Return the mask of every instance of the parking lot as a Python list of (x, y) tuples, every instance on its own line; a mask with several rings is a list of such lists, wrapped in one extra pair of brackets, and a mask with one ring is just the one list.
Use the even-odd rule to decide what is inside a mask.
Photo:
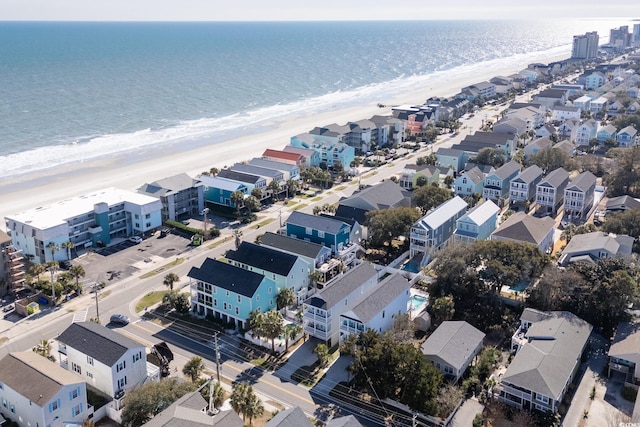
[(168, 258), (192, 250), (189, 239), (172, 233), (161, 238), (158, 232), (137, 244), (125, 238), (109, 247), (97, 249), (73, 260), (73, 264), (83, 265), (86, 273), (82, 283), (86, 285), (103, 282), (108, 285), (133, 274), (139, 270), (134, 265), (141, 262), (150, 262), (152, 257)]

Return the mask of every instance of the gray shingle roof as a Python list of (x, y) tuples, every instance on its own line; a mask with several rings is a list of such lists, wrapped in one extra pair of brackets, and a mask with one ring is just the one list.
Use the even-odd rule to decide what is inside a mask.
[(570, 257), (591, 252), (595, 252), (601, 250), (605, 250), (613, 256), (631, 255), (634, 238), (626, 235), (609, 235), (600, 231), (582, 234), (574, 236), (563, 250), (562, 255), (566, 255)]
[(0, 382), (41, 407), (50, 401), (63, 386), (73, 384), (79, 384), (85, 382), (82, 378), (39, 355), (31, 351), (10, 353), (0, 360)]
[(264, 167), (276, 170), (290, 172), (299, 169), (297, 165), (280, 162), (266, 159), (258, 158), (254, 158), (249, 161), (250, 166), (251, 165), (260, 167)]
[[(618, 324), (614, 338), (607, 355), (615, 357), (619, 357), (626, 360), (636, 360), (640, 363), (640, 322), (635, 321)], [(633, 359), (629, 357), (633, 355)]]
[[(569, 173), (563, 168), (558, 168), (549, 173), (538, 185), (542, 186), (546, 186), (554, 188), (558, 188), (564, 183), (568, 183)], [(564, 189), (560, 188), (561, 192)]]
[(129, 349), (144, 348), (144, 345), (124, 336), (113, 330), (107, 328), (94, 322), (80, 322), (73, 323), (57, 337), (58, 341), (87, 355), (107, 366), (113, 366)]
[(326, 427), (362, 427), (362, 425), (353, 415), (350, 415), (331, 419), (326, 423)]
[(260, 244), (266, 246), (314, 259), (320, 254), (325, 247), (322, 245), (275, 233), (267, 232), (261, 237)]
[(588, 171), (585, 171), (572, 180), (569, 184), (566, 189), (573, 191), (586, 191), (591, 187), (595, 186), (596, 182), (596, 176), (592, 173)]
[(561, 397), (562, 392), (570, 377), (576, 362), (579, 358), (592, 330), (592, 326), (583, 320), (569, 312), (550, 312), (551, 316), (532, 324), (526, 334), (528, 341), (516, 355), (502, 377), (502, 381), (539, 393), (557, 400)]
[(199, 280), (247, 297), (252, 298), (259, 286), (265, 278), (263, 275), (240, 268), (230, 264), (213, 259), (207, 258), (200, 267), (192, 267), (187, 276), (196, 280)]
[(317, 216), (296, 211), (291, 213), (286, 222), (287, 224), (291, 224), (306, 228), (310, 228), (322, 231), (332, 234), (336, 234), (347, 224), (343, 221), (323, 216)]
[(518, 181), (529, 184), (536, 180), (538, 178), (543, 175), (542, 169), (536, 165), (533, 165), (528, 167), (515, 177), (512, 182), (514, 181)]
[(486, 132), (476, 131), (473, 135), (468, 135), (462, 140), (461, 144), (468, 142), (482, 143), (494, 145), (503, 145), (512, 140), (514, 136), (507, 134), (503, 134), (491, 132)]
[(376, 210), (400, 207), (410, 207), (410, 196), (407, 196), (399, 185), (391, 181), (386, 181), (364, 189), (350, 196), (339, 201), (339, 205), (336, 211), (336, 216), (353, 219), (364, 225), (366, 218), (366, 212)]
[(267, 271), (283, 276), (288, 276), (291, 270), (298, 259), (298, 257), (266, 246), (262, 246), (245, 241), (240, 244), (237, 250), (229, 250), (226, 255), (226, 258), (235, 261), (252, 266), (259, 269)]
[(608, 199), (606, 203), (606, 210), (617, 210), (636, 209), (640, 209), (640, 201), (631, 197), (632, 196), (625, 195), (623, 196), (614, 197)]
[(192, 178), (184, 172), (173, 176), (164, 178), (150, 183), (146, 183), (137, 190), (138, 192), (158, 197), (174, 192), (176, 192), (191, 188), (197, 185), (200, 181)]
[(328, 310), (350, 294), (361, 285), (377, 275), (377, 272), (371, 264), (365, 262), (348, 271), (344, 274), (337, 277), (330, 282), (314, 296), (308, 299), (306, 303), (310, 305)]
[[(362, 323), (366, 324), (386, 307), (390, 303), (401, 294), (409, 289), (411, 285), (402, 275), (395, 273), (386, 278), (376, 285), (364, 299), (354, 306), (351, 310)], [(407, 301), (410, 299), (407, 295)]]
[(499, 168), (491, 175), (494, 175), (501, 179), (504, 179), (520, 171), (520, 164), (514, 161), (510, 161)]
[(283, 174), (281, 171), (273, 169), (255, 166), (241, 163), (237, 163), (230, 168), (231, 170), (246, 173), (261, 176), (272, 178), (278, 177)]
[(479, 344), (483, 341), (485, 334), (465, 321), (445, 321), (433, 332), (421, 346), (422, 351), (425, 356), (437, 356), (451, 366), (460, 369), (473, 353)]
[(512, 215), (495, 230), (491, 235), (511, 240), (530, 243), (538, 246), (555, 226), (555, 222), (553, 218), (548, 217), (538, 218), (528, 215), (522, 212), (518, 212)]
[(155, 416), (148, 422), (143, 425), (146, 427), (210, 427), (214, 426), (227, 427), (242, 427), (244, 424), (239, 416), (232, 411), (222, 411), (212, 417), (201, 410), (208, 406), (205, 399), (201, 396), (199, 392), (190, 392), (180, 398), (163, 411)]
[(265, 424), (265, 427), (312, 427), (312, 424), (304, 413), (300, 408), (296, 406), (279, 412), (270, 420)]

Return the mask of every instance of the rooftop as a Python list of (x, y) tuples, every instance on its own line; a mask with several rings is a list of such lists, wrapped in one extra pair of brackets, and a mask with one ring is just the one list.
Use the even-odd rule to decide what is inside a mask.
[(164, 178), (150, 183), (146, 183), (137, 190), (138, 192), (158, 197), (192, 188), (199, 184), (199, 180), (191, 178), (190, 176), (185, 173), (181, 173), (173, 176)]
[(217, 286), (223, 289), (228, 290), (237, 294), (252, 298), (263, 280), (267, 280), (264, 275), (249, 271), (224, 262), (209, 258), (207, 258), (200, 267), (192, 267), (187, 276), (194, 279)]
[(485, 334), (465, 321), (444, 321), (427, 339), (422, 345), (421, 349), (424, 355), (428, 356), (432, 355), (440, 358), (448, 364), (458, 369), (462, 367), (478, 346), (484, 340)]
[(237, 250), (229, 250), (226, 255), (227, 259), (231, 260), (282, 276), (287, 277), (299, 257), (265, 246), (261, 246), (244, 240), (240, 245)]
[(326, 248), (322, 245), (316, 243), (304, 241), (304, 240), (275, 233), (270, 232), (266, 232), (262, 237), (260, 241), (261, 245), (267, 246), (287, 252), (293, 253), (310, 258), (314, 259)]
[(306, 228), (310, 228), (322, 231), (326, 233), (335, 234), (339, 233), (347, 223), (343, 221), (329, 217), (321, 216), (317, 216), (296, 211), (293, 211), (286, 221), (287, 224), (291, 224)]
[(420, 219), (418, 222), (422, 227), (434, 230), (442, 225), (460, 211), (467, 209), (468, 203), (458, 196), (455, 197), (443, 203)]
[[(366, 324), (386, 307), (390, 303), (401, 294), (411, 288), (411, 283), (405, 279), (400, 273), (394, 273), (383, 280), (379, 283), (370, 291), (368, 295), (351, 309), (351, 313), (348, 312), (343, 315), (348, 317), (352, 314), (363, 323)], [(407, 295), (407, 302), (410, 296)]]
[(304, 303), (327, 310), (331, 309), (336, 304), (352, 293), (360, 286), (366, 282), (377, 276), (377, 272), (371, 264), (365, 262), (353, 268), (342, 275), (338, 276), (332, 280), (321, 290), (314, 296), (309, 299)]
[(515, 212), (492, 233), (492, 237), (495, 236), (516, 241), (530, 243), (539, 246), (552, 229), (556, 228), (554, 219), (550, 217), (538, 218), (528, 215), (522, 212)]

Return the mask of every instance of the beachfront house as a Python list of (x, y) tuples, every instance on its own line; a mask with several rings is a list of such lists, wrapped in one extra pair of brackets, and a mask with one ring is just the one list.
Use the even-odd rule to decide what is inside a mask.
[[(162, 225), (162, 204), (159, 198), (115, 188), (109, 188), (73, 198), (5, 217), (6, 230), (11, 234), (13, 248), (21, 251), (32, 263), (66, 260), (70, 254), (75, 254), (87, 248), (113, 244), (134, 235), (140, 236), (153, 231)], [(68, 251), (65, 247), (68, 241), (74, 244), (74, 251)]]
[(272, 169), (279, 171), (283, 173), (283, 180), (286, 181), (290, 180), (299, 181), (300, 179), (300, 167), (296, 164), (288, 163), (269, 159), (265, 158), (254, 158), (249, 161), (249, 165)]
[(578, 126), (576, 132), (575, 143), (580, 146), (587, 147), (589, 146), (591, 140), (596, 138), (597, 133), (598, 123), (593, 119), (589, 119)]
[(508, 198), (509, 194), (511, 180), (515, 178), (520, 172), (520, 164), (514, 161), (510, 161), (491, 173), (485, 176), (482, 195), (485, 200), (489, 200), (490, 199), (502, 203), (501, 200)]
[(554, 241), (555, 220), (549, 217), (538, 218), (527, 214), (523, 212), (517, 212), (510, 216), (502, 223), (498, 227), (490, 236), (490, 240), (499, 241), (507, 241), (524, 243), (528, 243), (537, 246), (542, 253), (547, 253), (552, 249)]
[(198, 179), (194, 179), (185, 173), (183, 173), (145, 184), (137, 189), (137, 192), (143, 194), (160, 199), (162, 206), (161, 216), (163, 223), (169, 220), (174, 221), (191, 217), (200, 214), (204, 208), (204, 188), (202, 182)]
[(460, 379), (472, 362), (477, 354), (483, 349), (485, 334), (465, 321), (444, 321), (438, 327), (421, 345), (421, 349), (424, 356), (430, 362), (447, 378), (456, 382)]
[[(288, 145), (283, 148), (283, 150), (281, 151), (294, 153), (299, 154), (303, 156), (305, 161), (304, 167), (308, 168), (316, 166), (319, 166), (321, 161), (319, 152), (311, 148), (295, 147), (291, 145)], [(308, 135), (307, 135), (312, 143), (313, 139)]]
[(97, 323), (90, 322), (74, 322), (63, 331), (56, 339), (58, 343), (58, 357), (60, 366), (83, 377), (87, 383), (116, 400), (119, 408), (126, 393), (150, 380), (159, 381), (160, 377), (159, 369), (153, 365), (153, 369), (148, 372), (145, 346), (115, 331)]
[(575, 262), (580, 262), (595, 263), (601, 259), (619, 258), (631, 256), (634, 238), (627, 235), (613, 235), (598, 231), (589, 233), (579, 234), (571, 238), (569, 242), (563, 250), (558, 262), (563, 267)]
[(595, 194), (596, 178), (591, 172), (585, 171), (572, 180), (567, 186), (564, 192), (564, 210), (569, 219), (582, 219), (593, 207), (593, 203)]
[(188, 274), (191, 293), (191, 302), (192, 312), (200, 316), (209, 316), (227, 323), (233, 323), (236, 327), (241, 329), (247, 327), (246, 322), (251, 311), (258, 310), (263, 313), (276, 308), (276, 299), (277, 293), (275, 281), (262, 275), (222, 261), (207, 258), (200, 267), (192, 267)]
[(318, 130), (323, 128), (316, 128), (317, 133), (311, 133), (298, 135), (291, 138), (290, 145), (294, 147), (313, 149), (319, 154), (319, 164), (324, 163), (328, 166), (333, 166), (336, 162), (340, 162), (344, 168), (348, 168), (355, 158), (355, 150), (353, 146), (350, 146), (342, 142), (342, 138), (339, 138), (337, 133), (327, 130), (322, 131)]
[(526, 204), (533, 201), (536, 195), (537, 184), (542, 180), (543, 172), (541, 168), (535, 164), (526, 168), (510, 181), (509, 199), (512, 204)]
[(411, 283), (399, 273), (393, 273), (385, 278), (372, 288), (360, 301), (350, 306), (349, 310), (340, 314), (339, 339), (340, 344), (352, 334), (359, 334), (367, 330), (373, 330), (381, 334), (391, 329), (398, 315), (406, 314), (411, 296), (410, 291)]
[(36, 426), (65, 427), (71, 425), (81, 426), (83, 421), (93, 415), (93, 406), (88, 404), (86, 385), (84, 378), (60, 367), (32, 351), (9, 353), (0, 360), (0, 397), (2, 404), (0, 411), (2, 424), (8, 419), (18, 422), (20, 426)]
[(411, 227), (410, 236), (410, 259), (419, 254), (423, 254), (421, 265), (424, 265), (431, 257), (431, 252), (439, 250), (443, 248), (454, 233), (455, 229), (456, 221), (466, 212), (468, 204), (458, 196), (455, 197), (443, 203), (428, 213), (419, 220)]
[(471, 102), (476, 99), (488, 99), (493, 98), (496, 94), (496, 85), (492, 83), (487, 81), (483, 81), (466, 87), (463, 87), (459, 93), (455, 95), (457, 99), (458, 98), (466, 99), (467, 101)]
[(307, 295), (309, 283), (310, 265), (303, 259), (295, 255), (287, 253), (268, 247), (244, 241), (240, 244), (236, 250), (228, 250), (225, 256), (227, 262), (240, 268), (257, 273), (269, 278), (275, 283), (277, 292), (284, 288), (288, 288), (292, 290), (298, 302), (304, 300)]
[(260, 190), (262, 195), (260, 199), (267, 197), (266, 195), (267, 185), (267, 181), (264, 177), (230, 170), (228, 169), (224, 169), (219, 171), (217, 178), (225, 179), (230, 181), (234, 181), (247, 187), (247, 193), (252, 194), (256, 188)]
[(536, 187), (536, 202), (539, 206), (539, 209), (543, 209), (548, 213), (552, 215), (556, 214), (557, 210), (563, 202), (564, 198), (564, 191), (569, 182), (569, 174), (564, 168), (559, 168), (550, 172)]
[(556, 413), (577, 372), (592, 329), (590, 324), (571, 313), (558, 311), (550, 312), (533, 312), (528, 308), (523, 311), (522, 317), (531, 316), (533, 321), (521, 321), (521, 325), (512, 338), (518, 351), (494, 389), (494, 396), (500, 401), (520, 409), (535, 410)]
[(214, 204), (233, 208), (237, 207), (232, 198), (233, 193), (238, 192), (242, 193), (245, 197), (249, 195), (249, 188), (245, 183), (224, 178), (206, 176), (202, 176), (201, 180), (204, 186), (204, 195), (205, 201)]
[(341, 315), (348, 311), (364, 298), (377, 284), (378, 273), (372, 264), (364, 262), (358, 265), (330, 281), (318, 292), (303, 303), (303, 316), (304, 332), (326, 343), (330, 347), (339, 343), (340, 335), (340, 323)]
[(468, 211), (457, 220), (454, 235), (454, 240), (458, 242), (472, 243), (478, 240), (486, 240), (496, 228), (497, 224), (497, 216), (500, 210), (498, 206), (489, 199), (477, 205)]
[(630, 125), (619, 131), (616, 138), (618, 146), (625, 148), (627, 148), (638, 145), (638, 139), (639, 141), (637, 129), (631, 125)]
[(471, 196), (475, 194), (482, 194), (485, 175), (479, 167), (475, 166), (473, 168), (458, 175), (453, 182), (452, 186), (456, 195), (462, 197), (467, 196)]
[(233, 171), (240, 172), (248, 174), (256, 175), (264, 177), (267, 183), (267, 187), (274, 181), (281, 185), (285, 184), (284, 176), (284, 172), (280, 170), (264, 167), (257, 166), (245, 163), (235, 163), (232, 167), (228, 168)]
[(276, 162), (284, 163), (296, 166), (299, 168), (304, 167), (306, 163), (306, 159), (302, 154), (272, 149), (267, 149), (262, 153), (262, 158), (266, 160), (270, 160)]

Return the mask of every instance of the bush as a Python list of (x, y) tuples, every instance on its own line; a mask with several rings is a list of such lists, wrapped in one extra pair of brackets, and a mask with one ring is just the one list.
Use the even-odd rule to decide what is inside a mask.
[[(205, 230), (191, 227), (176, 221), (169, 220), (164, 223), (167, 225), (176, 228), (192, 235), (200, 234), (204, 236), (204, 231)], [(214, 227), (207, 230), (210, 238), (217, 238), (220, 234), (220, 230)]]
[(472, 425), (474, 427), (482, 427), (484, 422), (484, 419), (481, 413), (478, 414), (477, 413), (473, 420)]
[(637, 390), (631, 387), (627, 387), (625, 386), (622, 391), (621, 394), (624, 399), (631, 402), (635, 402), (637, 394)]

